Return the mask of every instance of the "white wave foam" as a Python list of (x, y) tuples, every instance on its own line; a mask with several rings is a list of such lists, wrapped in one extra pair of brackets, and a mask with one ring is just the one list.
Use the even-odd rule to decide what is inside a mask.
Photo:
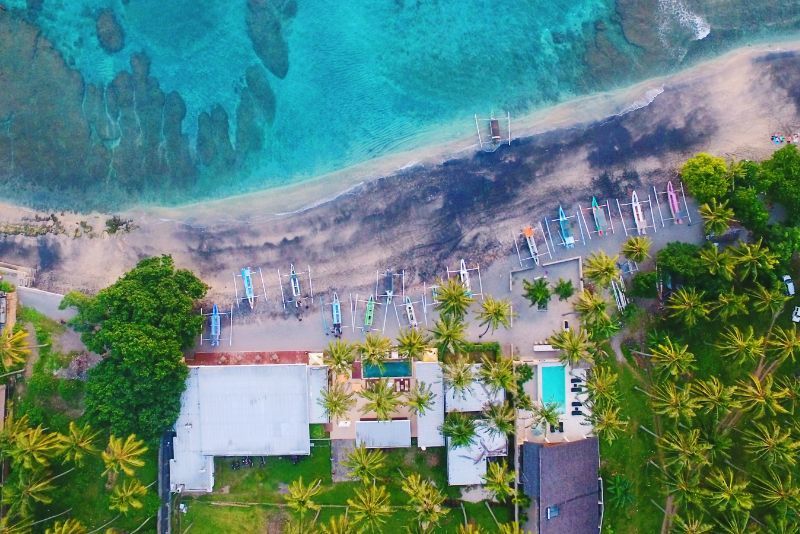
[[(711, 30), (710, 24), (701, 16), (690, 10), (682, 0), (659, 0), (659, 8), (660, 12), (677, 21), (680, 26), (693, 32), (694, 40), (701, 40), (709, 35)], [(663, 39), (663, 32), (669, 30), (662, 22), (660, 30)], [(667, 22), (666, 26), (670, 25)]]
[(640, 109), (649, 105), (661, 94), (664, 92), (664, 87), (660, 86), (646, 91), (642, 98), (636, 100), (616, 115), (622, 116), (633, 111)]

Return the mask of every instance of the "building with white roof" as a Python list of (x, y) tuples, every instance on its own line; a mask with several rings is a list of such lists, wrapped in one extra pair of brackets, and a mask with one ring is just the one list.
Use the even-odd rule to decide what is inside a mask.
[(445, 404), (444, 397), (444, 390), (441, 365), (437, 362), (422, 362), (418, 361), (413, 364), (416, 382), (426, 384), (434, 394), (432, 405), (422, 414), (417, 415), (417, 445), (423, 450), (428, 447), (439, 447), (445, 445), (445, 439), (440, 429), (444, 421)]
[(363, 445), (367, 448), (402, 448), (411, 446), (411, 422), (407, 419), (400, 420), (378, 421), (360, 421), (356, 422), (356, 445), (359, 446)]

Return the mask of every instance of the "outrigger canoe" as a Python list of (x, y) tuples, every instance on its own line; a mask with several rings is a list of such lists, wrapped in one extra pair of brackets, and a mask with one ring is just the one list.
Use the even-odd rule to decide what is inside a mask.
[(464, 258), (460, 262), (459, 276), (461, 283), (467, 291), (471, 293), (471, 284), (470, 280), (469, 271), (467, 267)]
[(562, 207), (559, 205), (559, 222), (561, 235), (564, 242), (564, 246), (569, 249), (574, 248), (575, 242), (570, 223)]
[(245, 295), (248, 301), (251, 308), (254, 308), (254, 300), (255, 298), (251, 271), (249, 267), (241, 269), (241, 276), (242, 276)]
[(539, 265), (538, 250), (536, 243), (535, 244), (534, 229), (530, 226), (526, 226), (522, 232), (525, 239), (528, 248), (532, 258), (536, 265)]
[(334, 327), (340, 327), (342, 322), (341, 315), (341, 307), (338, 295), (335, 291), (333, 295), (332, 308), (332, 321)]
[(409, 323), (412, 328), (417, 328), (418, 324), (416, 318), (415, 311), (412, 300), (409, 296), (406, 296), (404, 300), (404, 304), (407, 317)]
[(681, 224), (682, 220), (680, 216), (680, 208), (677, 196), (672, 183), (669, 181), (667, 185), (667, 190), (668, 202), (671, 214), (673, 219), (677, 224)]
[(290, 266), (290, 281), (293, 297), (299, 297), (301, 293), (299, 278), (294, 265), (292, 263)]
[(596, 230), (599, 236), (603, 236), (607, 228), (607, 223), (606, 219), (605, 214), (602, 207), (597, 203), (596, 197), (592, 197), (592, 211)]
[(646, 233), (647, 224), (639, 201), (637, 193), (634, 191), (631, 198), (631, 202), (634, 218), (635, 223), (638, 234), (642, 235)]
[(365, 330), (368, 330), (372, 327), (374, 319), (375, 301), (374, 297), (370, 296), (367, 302), (365, 314), (364, 323)]
[(213, 304), (211, 316), (210, 320), (210, 324), (211, 346), (218, 346), (219, 344), (221, 328), (221, 320), (217, 304)]

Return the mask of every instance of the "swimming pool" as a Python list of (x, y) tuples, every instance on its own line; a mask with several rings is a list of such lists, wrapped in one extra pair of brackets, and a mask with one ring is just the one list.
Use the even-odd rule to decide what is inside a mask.
[(400, 361), (390, 361), (384, 362), (382, 370), (379, 366), (373, 365), (363, 365), (363, 378), (370, 378), (395, 377), (411, 377), (411, 363), (407, 360)]
[(566, 394), (566, 373), (565, 366), (561, 365), (552, 365), (540, 367), (541, 375), (541, 399), (543, 403), (557, 403), (561, 412), (565, 414)]

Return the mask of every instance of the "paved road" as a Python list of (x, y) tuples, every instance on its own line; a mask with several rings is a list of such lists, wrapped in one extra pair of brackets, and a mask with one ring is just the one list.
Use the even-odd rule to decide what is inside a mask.
[(59, 311), (58, 307), (64, 295), (52, 293), (33, 288), (23, 287), (19, 286), (17, 290), (21, 304), (25, 306), (33, 308), (50, 318), (57, 321), (67, 320), (73, 317), (76, 313), (74, 308)]

